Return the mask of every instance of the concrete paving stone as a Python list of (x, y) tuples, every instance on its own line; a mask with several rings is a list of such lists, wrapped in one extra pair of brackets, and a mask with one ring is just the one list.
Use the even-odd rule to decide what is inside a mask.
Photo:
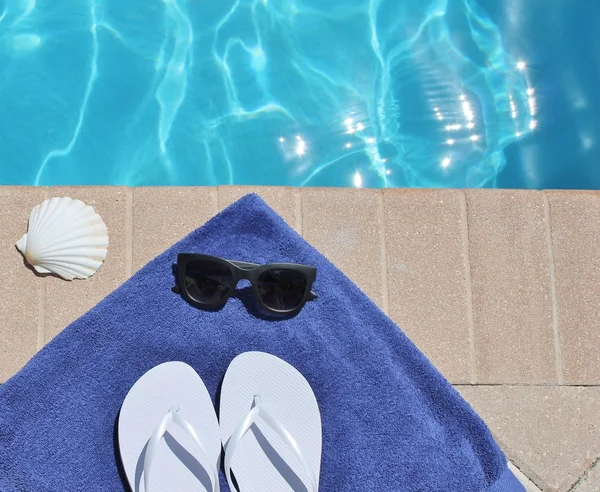
[(458, 390), (480, 415), (489, 427), (509, 459), (544, 492), (568, 492), (584, 473), (600, 456), (600, 387), (546, 386), (457, 386)]
[(579, 385), (600, 385), (600, 192), (552, 191), (547, 193), (549, 202), (555, 277), (558, 326), (561, 341), (562, 357), (565, 383)]
[(459, 190), (411, 190), (391, 189), (384, 191), (385, 227), (389, 313), (392, 318), (417, 345), (450, 382), (457, 383), (466, 383), (472, 380), (471, 322), (469, 313), (468, 264), (464, 194)]
[(466, 190), (468, 212), (469, 250), (471, 270), (477, 382), (495, 384), (549, 384), (558, 382), (557, 358), (552, 313), (550, 267), (550, 254), (548, 244), (548, 227), (542, 193), (528, 190), (481, 190)]

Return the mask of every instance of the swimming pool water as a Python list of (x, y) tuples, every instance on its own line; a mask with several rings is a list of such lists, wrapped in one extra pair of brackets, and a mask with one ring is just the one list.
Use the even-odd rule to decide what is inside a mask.
[(39, 0), (0, 0), (0, 184), (59, 184), (186, 185), (253, 184), (308, 186), (432, 187), (600, 188), (600, 30), (600, 2), (578, 0), (93, 0), (77, 2), (43, 2)]

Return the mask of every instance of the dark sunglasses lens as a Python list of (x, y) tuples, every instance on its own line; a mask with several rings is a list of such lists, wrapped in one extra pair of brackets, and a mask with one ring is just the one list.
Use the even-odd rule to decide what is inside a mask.
[(308, 282), (306, 276), (302, 273), (294, 270), (284, 269), (274, 269), (263, 272), (258, 279), (258, 289), (262, 302), (270, 309), (284, 312), (293, 310), (301, 304), (306, 292)]
[(232, 273), (230, 269), (220, 263), (202, 260), (196, 260), (187, 264), (185, 270), (185, 283), (189, 296), (194, 300), (200, 303), (210, 305), (216, 305), (223, 301), (234, 287)]

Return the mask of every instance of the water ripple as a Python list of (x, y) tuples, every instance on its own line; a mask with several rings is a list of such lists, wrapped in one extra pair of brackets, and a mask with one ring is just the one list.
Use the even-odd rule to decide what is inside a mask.
[[(185, 98), (189, 71), (192, 58), (193, 31), (190, 21), (181, 9), (177, 0), (162, 0), (165, 5), (165, 15), (167, 24), (171, 26), (170, 33), (174, 39), (174, 46), (161, 81), (157, 87), (155, 95), (160, 107), (160, 113), (158, 121), (158, 137), (160, 150), (170, 170), (174, 167), (169, 158), (166, 146), (167, 141), (170, 136), (173, 125)], [(162, 68), (162, 59), (158, 66)]]
[[(90, 3), (91, 24), (90, 29), (92, 40), (92, 50), (90, 62), (90, 72), (82, 102), (79, 108), (77, 121), (70, 140), (67, 145), (62, 148), (51, 150), (42, 161), (36, 174), (34, 184), (37, 185), (43, 184), (42, 177), (50, 160), (68, 155), (72, 150), (80, 135), (83, 125), (87, 107), (96, 80), (98, 75), (98, 70), (97, 66), (98, 62), (99, 47), (97, 35), (96, 3), (92, 0)], [(34, 0), (29, 0), (28, 5), (35, 4)]]
[[(478, 0), (331, 0), (225, 0), (217, 5), (180, 0), (91, 1), (83, 12), (84, 4), (53, 6), (26, 0), (5, 3), (0, 10), (0, 91), (9, 103), (0, 114), (0, 160), (9, 164), (0, 170), (0, 181), (43, 184), (71, 183), (152, 184), (248, 184), (372, 186), (491, 186), (506, 164), (505, 147), (534, 133), (538, 123), (538, 98), (522, 53), (509, 53), (500, 30)], [(89, 22), (89, 46), (79, 41), (83, 22)], [(77, 53), (85, 51), (85, 76)]]

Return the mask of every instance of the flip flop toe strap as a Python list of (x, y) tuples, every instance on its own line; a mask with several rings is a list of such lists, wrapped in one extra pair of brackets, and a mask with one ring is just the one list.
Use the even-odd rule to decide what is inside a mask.
[(239, 444), (245, 435), (256, 421), (260, 417), (264, 423), (280, 437), (294, 453), (303, 467), (310, 481), (309, 492), (318, 492), (318, 486), (316, 476), (308, 460), (292, 434), (270, 413), (261, 404), (260, 397), (255, 395), (252, 408), (248, 413), (244, 419), (240, 422), (231, 436), (226, 446), (224, 461), (224, 468), (229, 486), (232, 491), (236, 490), (233, 484), (231, 472), (231, 463), (236, 450)]
[(148, 442), (145, 455), (144, 464), (144, 488), (145, 492), (150, 492), (150, 479), (152, 467), (159, 442), (162, 440), (170, 425), (173, 423), (186, 433), (194, 442), (202, 454), (203, 459), (207, 462), (211, 464), (212, 484), (212, 492), (219, 492), (219, 487), (218, 472), (216, 468), (216, 464), (212, 462), (194, 428), (179, 412), (178, 406), (173, 406), (158, 424)]

